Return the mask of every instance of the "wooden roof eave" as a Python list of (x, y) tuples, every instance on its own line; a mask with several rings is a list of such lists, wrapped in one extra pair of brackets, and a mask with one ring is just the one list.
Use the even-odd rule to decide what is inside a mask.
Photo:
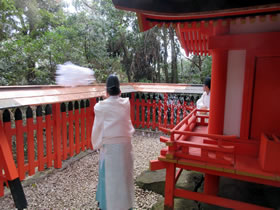
[(183, 0), (177, 1), (163, 0), (159, 1), (143, 0), (112, 0), (115, 7), (121, 10), (125, 10), (134, 12), (159, 16), (186, 17), (205, 16), (205, 17), (210, 15), (215, 16), (225, 16), (235, 14), (246, 14), (264, 12), (271, 12), (279, 9), (280, 5), (279, 0), (269, 0), (247, 1), (218, 0), (212, 0), (207, 4), (202, 0)]

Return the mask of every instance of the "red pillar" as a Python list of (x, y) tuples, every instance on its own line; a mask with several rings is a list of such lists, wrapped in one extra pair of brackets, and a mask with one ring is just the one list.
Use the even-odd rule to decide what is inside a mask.
[(225, 102), (226, 90), (227, 68), (227, 64), (228, 52), (223, 50), (213, 50), (212, 53), (212, 69), (211, 82), (210, 111), (209, 122), (208, 133), (211, 134), (223, 134), (224, 118)]
[(166, 170), (166, 174), (165, 191), (164, 209), (165, 210), (173, 210), (174, 208), (174, 200), (175, 176), (176, 168), (174, 163), (168, 163)]
[[(223, 134), (224, 118), (225, 103), (226, 93), (227, 68), (228, 58), (228, 50), (211, 50), (212, 60), (212, 66), (211, 85), (210, 108), (209, 122), (208, 131), (209, 134)], [(208, 174), (205, 174), (204, 187), (204, 193), (214, 195), (218, 194), (219, 188), (219, 176), (212, 175)], [(229, 26), (221, 27), (215, 27), (214, 35), (220, 35), (228, 33), (229, 29)]]

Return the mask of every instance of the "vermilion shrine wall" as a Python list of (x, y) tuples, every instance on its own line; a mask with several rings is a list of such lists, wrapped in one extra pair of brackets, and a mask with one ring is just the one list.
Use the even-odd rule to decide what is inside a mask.
[[(244, 119), (242, 112), (247, 112), (253, 110), (244, 110), (244, 98), (248, 98), (245, 100), (253, 100), (252, 96), (248, 95), (244, 90), (244, 86), (248, 85), (248, 75), (246, 78), (245, 75), (246, 71), (248, 71), (248, 53), (252, 54), (252, 49), (248, 49), (245, 45), (244, 48), (240, 47), (239, 49), (229, 49), (228, 52), (227, 80), (226, 91), (225, 112), (224, 119), (224, 134), (231, 135), (235, 135), (240, 136), (240, 131), (243, 126), (243, 131), (249, 128), (244, 128), (244, 120), (242, 123), (242, 118)], [(280, 15), (276, 15), (271, 20), (271, 17), (256, 17), (253, 19), (245, 18), (247, 19), (238, 19), (234, 22), (230, 22), (229, 33), (234, 35), (239, 34), (253, 34), (267, 32), (275, 32), (280, 31)], [(275, 96), (272, 94), (268, 93), (271, 98)], [(274, 93), (274, 91), (272, 90), (269, 92)], [(250, 124), (250, 122), (246, 122), (246, 124)], [(266, 70), (271, 72), (271, 69)], [(250, 77), (255, 75), (253, 73)], [(260, 39), (259, 42), (263, 42)], [(239, 40), (234, 40), (237, 42)], [(252, 85), (249, 86), (252, 88)], [(244, 136), (241, 135), (244, 139)], [(276, 53), (274, 56), (278, 54)]]

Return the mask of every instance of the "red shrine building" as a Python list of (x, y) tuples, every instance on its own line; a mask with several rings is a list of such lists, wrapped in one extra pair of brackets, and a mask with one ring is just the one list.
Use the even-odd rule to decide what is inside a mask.
[[(161, 150), (158, 160), (151, 161), (151, 171), (166, 168), (165, 203), (165, 209), (174, 209), (174, 196), (190, 199), (234, 209), (267, 209), (260, 206), (224, 198), (217, 196), (219, 187), (219, 180), (221, 176), (272, 186), (280, 187), (280, 106), (280, 2), (271, 0), (263, 1), (240, 1), (218, 0), (214, 1), (184, 0), (169, 1), (165, 0), (158, 1), (140, 0), (113, 0), (115, 8), (137, 12), (140, 31), (146, 31), (153, 27), (174, 27), (181, 44), (187, 54), (206, 55), (212, 55), (212, 76), (210, 108), (209, 115), (203, 115), (196, 108), (185, 118), (172, 129), (161, 128), (169, 137), (161, 137), (161, 141), (165, 143), (167, 147)], [(204, 193), (181, 190), (174, 187), (183, 169), (188, 169), (205, 173)]]

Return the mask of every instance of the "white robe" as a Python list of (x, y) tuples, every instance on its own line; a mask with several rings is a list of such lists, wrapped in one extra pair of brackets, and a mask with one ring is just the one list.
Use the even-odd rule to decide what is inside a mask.
[(95, 118), (92, 133), (92, 144), (94, 149), (101, 149), (99, 164), (99, 180), (97, 198), (101, 206), (98, 207), (103, 210), (127, 210), (133, 207), (134, 197), (133, 166), (133, 158), (131, 142), (131, 138), (134, 132), (134, 128), (131, 122), (130, 115), (130, 105), (129, 98), (121, 98), (117, 96), (112, 96), (107, 99), (96, 104), (94, 108), (95, 114)]
[(204, 91), (201, 97), (196, 103), (197, 108), (199, 109), (206, 108), (208, 111), (210, 107), (210, 91), (208, 95), (206, 91)]

